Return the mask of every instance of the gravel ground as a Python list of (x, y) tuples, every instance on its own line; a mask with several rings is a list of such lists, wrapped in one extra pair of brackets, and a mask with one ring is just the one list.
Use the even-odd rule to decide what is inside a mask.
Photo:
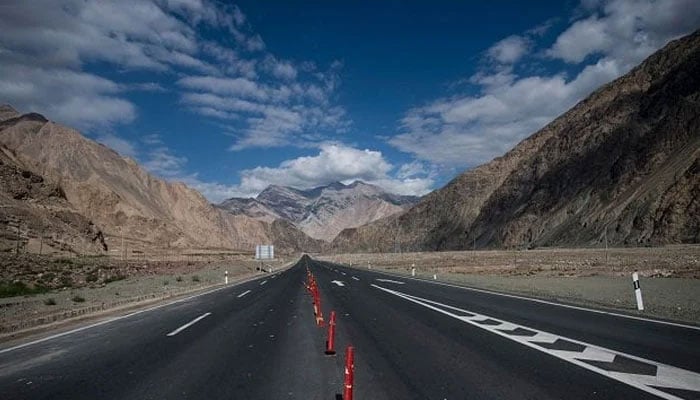
[[(107, 310), (133, 306), (140, 303), (164, 299), (218, 285), (224, 284), (224, 272), (228, 270), (230, 282), (263, 273), (255, 270), (259, 263), (252, 260), (239, 260), (207, 263), (196, 266), (191, 265), (168, 272), (164, 271), (154, 274), (133, 276), (125, 279), (98, 285), (73, 288), (62, 288), (45, 293), (21, 296), (0, 298), (0, 336), (72, 318), (101, 312)], [(266, 262), (266, 266), (280, 268), (290, 260), (278, 260), (272, 263)]]
[[(671, 248), (651, 249), (613, 249), (608, 256), (611, 267), (603, 268), (595, 263), (602, 258), (599, 250), (594, 249), (572, 250), (560, 249), (517, 252), (517, 264), (513, 262), (513, 252), (502, 251), (486, 252), (415, 253), (401, 254), (351, 254), (317, 257), (324, 260), (357, 266), (366, 269), (368, 260), (373, 269), (410, 276), (411, 265), (415, 265), (418, 278), (432, 279), (435, 273), (440, 281), (570, 303), (624, 311), (633, 314), (657, 317), (700, 324), (700, 267), (700, 246), (680, 246)], [(632, 287), (631, 272), (640, 270), (645, 307), (643, 312), (638, 313)]]

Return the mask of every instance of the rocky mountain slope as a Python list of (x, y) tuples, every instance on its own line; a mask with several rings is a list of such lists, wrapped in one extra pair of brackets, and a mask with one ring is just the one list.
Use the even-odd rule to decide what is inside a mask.
[(244, 215), (264, 221), (271, 221), (282, 219), (293, 223), (309, 236), (321, 240), (330, 241), (341, 231), (346, 228), (355, 227), (404, 211), (418, 201), (418, 197), (389, 194), (376, 186), (357, 181), (348, 185), (338, 182), (308, 190), (300, 190), (288, 187), (273, 185), (267, 188), (254, 199), (232, 198), (221, 203), (219, 207), (237, 215)]
[[(316, 250), (320, 245), (289, 224), (264, 222), (242, 215), (233, 215), (214, 207), (198, 192), (181, 183), (169, 183), (151, 176), (133, 160), (122, 157), (114, 151), (83, 136), (79, 132), (52, 122), (37, 114), (20, 115), (9, 106), (1, 106), (0, 111), (0, 143), (16, 161), (16, 167), (27, 171), (40, 179), (50, 182), (63, 194), (64, 206), (78, 214), (104, 236), (105, 248), (120, 247), (122, 235), (130, 248), (142, 251), (175, 247), (182, 248), (218, 248), (250, 250), (260, 243), (284, 243), (280, 250)], [(41, 218), (50, 218), (56, 211), (47, 207), (39, 212), (33, 197), (13, 204), (6, 195), (2, 200), (2, 206), (11, 205), (32, 209), (41, 214)], [(25, 226), (40, 226), (26, 235), (36, 235), (38, 231), (52, 230), (40, 221), (26, 214), (21, 223)], [(64, 241), (65, 246), (79, 252), (79, 247)]]
[(508, 247), (564, 246), (595, 246), (606, 240), (613, 245), (647, 245), (700, 242), (700, 73), (700, 31), (670, 43), (627, 74), (602, 87), (564, 114), (502, 156), (460, 175), (445, 187), (430, 194), (408, 212), (340, 233), (331, 245), (337, 251), (433, 250)]
[(32, 172), (6, 147), (0, 145), (0, 219), (0, 252), (28, 251), (43, 253), (54, 247), (61, 250), (66, 250), (74, 247), (86, 252), (98, 252), (106, 250), (103, 234), (95, 225), (77, 211), (67, 200), (61, 187)]

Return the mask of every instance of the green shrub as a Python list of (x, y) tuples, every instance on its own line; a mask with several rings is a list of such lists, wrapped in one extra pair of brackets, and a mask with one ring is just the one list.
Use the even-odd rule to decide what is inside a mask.
[(200, 277), (198, 275), (194, 275), (193, 277), (192, 275), (192, 282), (200, 282)]
[(86, 282), (96, 282), (98, 279), (97, 273), (95, 272), (91, 272), (85, 277)]
[(65, 275), (63, 276), (61, 276), (59, 280), (60, 280), (61, 286), (66, 287), (71, 287), (73, 286), (73, 282), (72, 277)]
[(85, 298), (82, 297), (78, 295), (76, 295), (71, 298), (71, 299), (73, 302), (80, 303), (85, 302)]
[(164, 287), (165, 286), (169, 285), (169, 281), (168, 280), (164, 280), (163, 283)]
[(56, 302), (54, 298), (48, 298), (44, 300), (44, 304), (48, 306), (56, 305)]
[(182, 276), (178, 276), (175, 278), (177, 282), (182, 282), (183, 280)]
[(106, 278), (105, 278), (104, 282), (105, 284), (126, 279), (126, 276), (121, 274), (116, 274), (118, 275), (112, 275)]
[(11, 297), (27, 295), (32, 295), (48, 291), (48, 289), (41, 285), (36, 285), (32, 287), (27, 286), (24, 282), (0, 282), (0, 298), (5, 297)]

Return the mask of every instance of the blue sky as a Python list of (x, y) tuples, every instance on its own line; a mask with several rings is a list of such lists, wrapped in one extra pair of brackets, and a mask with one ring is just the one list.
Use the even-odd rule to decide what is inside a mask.
[(66, 0), (47, 2), (17, 0), (0, 4), (0, 102), (11, 104), (23, 112), (35, 111), (68, 125), (138, 161), (151, 172), (166, 179), (184, 181), (215, 202), (234, 196), (253, 196), (271, 183), (307, 188), (338, 181), (364, 180), (400, 194), (423, 194), (442, 186), (460, 172), (499, 156), (602, 85), (623, 74), (665, 43), (700, 27), (700, 2), (691, 0), (604, 0), (523, 2), (413, 1), (332, 2), (326, 1), (291, 2), (265, 1), (217, 2), (201, 0), (82, 1)]

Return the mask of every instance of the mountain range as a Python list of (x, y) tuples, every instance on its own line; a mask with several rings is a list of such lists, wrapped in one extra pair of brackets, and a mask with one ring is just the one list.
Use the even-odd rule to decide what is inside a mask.
[(146, 252), (159, 248), (251, 250), (257, 244), (275, 243), (279, 251), (341, 251), (454, 250), (476, 248), (528, 248), (544, 246), (656, 245), (700, 242), (700, 31), (669, 43), (627, 74), (606, 85), (500, 157), (460, 174), (444, 187), (420, 198), (390, 195), (379, 188), (359, 181), (348, 185), (337, 183), (308, 190), (272, 185), (253, 199), (234, 198), (213, 206), (195, 189), (152, 176), (133, 160), (37, 113), (21, 114), (8, 105), (0, 106), (0, 251), (25, 250), (119, 255), (124, 250)]
[(341, 232), (332, 243), (333, 251), (454, 250), (477, 248), (528, 248), (542, 246), (602, 246), (604, 242), (619, 246), (637, 246), (700, 242), (700, 30), (686, 37), (671, 42), (625, 75), (598, 89), (587, 98), (500, 157), (461, 174), (444, 187), (426, 196), (409, 211)]
[(243, 215), (234, 215), (211, 205), (200, 193), (181, 183), (170, 183), (152, 176), (135, 162), (69, 128), (48, 120), (40, 114), (19, 114), (11, 106), (0, 106), (0, 250), (7, 251), (19, 247), (27, 251), (64, 251), (97, 254), (112, 252), (122, 254), (122, 244), (132, 252), (148, 252), (156, 249), (179, 248), (235, 249), (251, 251), (256, 244), (275, 243), (280, 251), (319, 251), (321, 243), (309, 237), (285, 220), (262, 221)]
[(403, 212), (419, 201), (419, 197), (390, 194), (377, 186), (358, 181), (347, 185), (337, 182), (307, 190), (301, 190), (284, 186), (272, 185), (265, 189), (255, 198), (230, 198), (217, 206), (236, 215), (242, 215), (268, 222), (281, 219), (291, 222), (312, 238), (330, 242), (343, 229), (357, 227), (388, 216)]

